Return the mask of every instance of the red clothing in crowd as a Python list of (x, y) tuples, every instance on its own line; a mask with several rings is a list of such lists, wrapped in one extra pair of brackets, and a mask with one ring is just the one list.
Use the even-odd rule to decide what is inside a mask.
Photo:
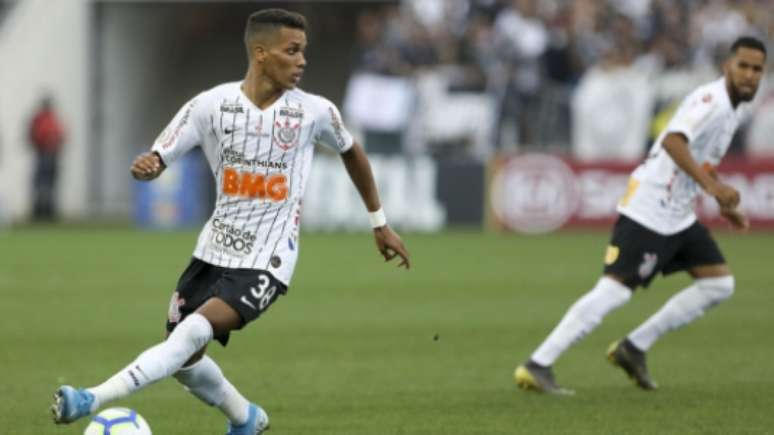
[(39, 151), (47, 153), (55, 153), (59, 151), (64, 140), (64, 134), (63, 129), (52, 109), (43, 109), (35, 115), (32, 121), (30, 131), (30, 138), (31, 142), (36, 148)]

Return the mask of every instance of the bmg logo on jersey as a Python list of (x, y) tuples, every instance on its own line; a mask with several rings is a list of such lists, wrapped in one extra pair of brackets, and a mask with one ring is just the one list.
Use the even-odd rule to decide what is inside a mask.
[(231, 254), (242, 255), (249, 255), (252, 251), (256, 236), (248, 231), (243, 231), (216, 218), (212, 223), (210, 237), (211, 242)]
[(229, 196), (238, 196), (249, 198), (269, 199), (276, 202), (283, 201), (288, 197), (288, 193), (287, 177), (283, 174), (270, 174), (266, 175), (243, 171), (239, 171), (230, 167), (224, 168), (222, 188), (223, 193)]

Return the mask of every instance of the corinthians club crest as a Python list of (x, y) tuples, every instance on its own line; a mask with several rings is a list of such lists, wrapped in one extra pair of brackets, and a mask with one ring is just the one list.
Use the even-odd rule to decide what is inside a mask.
[(274, 143), (286, 151), (293, 147), (297, 144), (300, 137), (303, 114), (302, 110), (287, 107), (279, 109), (278, 118), (275, 122), (274, 129)]

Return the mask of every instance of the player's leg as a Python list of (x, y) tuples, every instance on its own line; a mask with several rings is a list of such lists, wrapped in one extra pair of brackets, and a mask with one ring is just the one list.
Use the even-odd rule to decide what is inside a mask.
[[(209, 405), (218, 407), (236, 425), (244, 425), (251, 417), (260, 419), (263, 410), (252, 405), (230, 384), (214, 361), (205, 355), (206, 345), (188, 357), (184, 364), (174, 372), (174, 377), (185, 386), (194, 395)], [(169, 362), (172, 358), (166, 353), (164, 344), (174, 340), (178, 330), (187, 326), (185, 319), (168, 334), (167, 341), (143, 353), (126, 369), (99, 386), (87, 390), (95, 395), (93, 411), (107, 403), (130, 394), (143, 387), (168, 376), (170, 371), (161, 372), (154, 368), (161, 362)], [(229, 332), (242, 327), (242, 319), (236, 310), (219, 298), (215, 297), (210, 299), (197, 309), (195, 315), (202, 315), (211, 326), (215, 337), (222, 337)], [(127, 384), (126, 370), (134, 370), (147, 376), (141, 379), (141, 384), (137, 385)], [(169, 367), (177, 367), (176, 364)]]
[[(657, 386), (650, 380), (644, 362), (644, 355), (660, 337), (699, 318), (710, 308), (731, 297), (734, 291), (734, 278), (717, 245), (703, 226), (697, 223), (679, 236), (681, 246), (672, 263), (665, 267), (665, 273), (686, 269), (694, 279), (693, 284), (675, 294), (655, 313), (623, 340), (612, 347), (609, 356), (618, 351), (618, 359), (624, 359), (628, 354), (631, 367), (627, 372), (643, 389), (651, 389)], [(643, 363), (635, 364), (640, 357)]]
[(628, 338), (637, 348), (643, 351), (648, 351), (659, 338), (668, 332), (683, 326), (699, 318), (709, 309), (731, 297), (734, 291), (734, 278), (726, 264), (693, 267), (689, 272), (694, 278), (693, 284), (680, 291), (667, 301), (664, 306), (630, 334)]
[(91, 413), (108, 403), (127, 396), (155, 382), (171, 375), (181, 368), (186, 361), (209, 342), (213, 336), (213, 328), (205, 316), (196, 313), (187, 317), (164, 342), (158, 344), (141, 353), (134, 361), (103, 383), (93, 388), (77, 390), (68, 386), (63, 386), (58, 389), (55, 395), (56, 402), (53, 407), (54, 418), (56, 423), (68, 423)]
[(242, 321), (238, 313), (221, 299), (214, 297), (209, 299), (194, 313), (188, 316), (177, 325), (164, 341), (148, 349), (141, 354), (130, 364), (100, 386), (88, 389), (95, 397), (92, 411), (120, 398), (125, 397), (149, 385), (172, 375), (181, 369), (187, 361), (195, 361), (194, 355), (203, 355), (206, 346), (213, 337), (221, 337), (242, 326)]
[[(214, 285), (218, 294), (217, 303), (208, 303), (200, 308), (198, 312), (203, 312), (212, 320), (214, 325), (220, 324), (223, 329), (231, 330), (240, 328), (246, 324), (255, 320), (270, 307), (277, 298), (286, 291), (286, 287), (267, 272), (254, 270), (228, 270)], [(250, 402), (227, 380), (218, 366), (211, 358), (205, 356), (180, 370), (174, 375), (190, 392), (207, 404), (218, 407), (226, 416), (228, 420), (227, 435), (252, 435), (263, 432), (269, 425), (268, 414), (259, 406)], [(238, 317), (239, 323), (232, 323)]]
[(526, 363), (518, 367), (515, 374), (516, 382), (521, 388), (553, 393), (560, 393), (566, 391), (556, 385), (551, 368), (560, 355), (595, 329), (607, 314), (627, 303), (630, 299), (634, 290), (640, 285), (647, 285), (660, 268), (660, 257), (670, 256), (664, 249), (665, 245), (664, 237), (650, 231), (622, 215), (614, 226), (612, 237), (605, 256), (604, 275), (597, 281), (596, 285), (573, 304), (565, 314), (559, 323), (531, 356)]
[[(170, 308), (170, 319), (180, 320), (184, 314), (190, 314), (177, 324), (166, 340), (148, 349), (141, 354), (130, 364), (100, 385), (86, 389), (78, 389), (68, 386), (62, 386), (55, 392), (55, 402), (52, 408), (55, 423), (69, 423), (93, 412), (108, 403), (128, 395), (152, 383), (169, 376), (177, 371), (197, 352), (204, 348), (214, 335), (228, 334), (222, 330), (242, 324), (238, 314), (225, 304), (218, 304), (216, 300), (212, 300), (211, 284), (217, 280), (219, 272), (209, 265), (194, 259), (186, 269), (180, 280)], [(180, 308), (178, 302), (187, 300), (191, 309), (182, 313), (171, 308)], [(211, 308), (200, 313), (191, 311), (200, 306), (210, 306)], [(217, 308), (227, 307), (231, 311), (223, 313)], [(229, 323), (229, 315), (237, 317)]]
[[(205, 349), (192, 356), (181, 369), (173, 375), (188, 391), (207, 405), (216, 407), (223, 412), (232, 426), (240, 427), (247, 426), (254, 426), (261, 422), (268, 426), (268, 417), (263, 409), (251, 403), (226, 379), (218, 365), (204, 353)], [(230, 306), (217, 297), (212, 303), (208, 302), (198, 310), (206, 312), (206, 316), (221, 328), (229, 331), (240, 328), (242, 324), (241, 316)], [(246, 433), (254, 434), (256, 430)]]
[(517, 368), (515, 375), (517, 384), (522, 388), (551, 393), (569, 393), (569, 391), (561, 388), (555, 382), (551, 368), (561, 354), (596, 328), (607, 314), (623, 305), (631, 298), (632, 290), (621, 282), (620, 278), (607, 275), (601, 277), (595, 286), (572, 305), (555, 328), (531, 356), (527, 363)]
[[(205, 354), (201, 359), (190, 365), (181, 368), (174, 376), (192, 394), (206, 404), (218, 408), (227, 418), (231, 426), (230, 430), (233, 434), (233, 428), (258, 426), (259, 421), (264, 427), (268, 426), (268, 417), (263, 409), (249, 402), (229, 381), (215, 362)], [(244, 433), (254, 434), (256, 430), (252, 432), (248, 430)]]

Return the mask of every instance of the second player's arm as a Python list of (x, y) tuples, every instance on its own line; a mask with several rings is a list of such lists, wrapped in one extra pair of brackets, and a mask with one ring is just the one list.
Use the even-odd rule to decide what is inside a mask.
[(704, 190), (715, 198), (719, 205), (721, 214), (735, 227), (746, 231), (749, 227), (749, 221), (745, 215), (737, 209), (740, 199), (738, 191), (732, 187), (719, 181), (715, 173), (706, 171), (698, 165), (690, 153), (686, 139), (681, 133), (669, 133), (663, 141), (663, 147), (677, 165), (694, 179)]
[[(376, 212), (382, 210), (376, 185), (368, 158), (362, 146), (355, 142), (350, 149), (341, 154), (342, 161), (353, 183), (357, 189), (369, 212)], [(377, 248), (387, 262), (398, 255), (402, 259), (398, 266), (410, 267), (409, 255), (401, 239), (389, 226), (386, 224), (373, 229)]]
[(735, 208), (738, 204), (740, 199), (739, 194), (734, 188), (719, 181), (697, 163), (692, 156), (685, 136), (679, 133), (669, 133), (664, 139), (663, 144), (663, 148), (677, 165), (697, 182), (705, 191), (716, 199), (721, 208)]

